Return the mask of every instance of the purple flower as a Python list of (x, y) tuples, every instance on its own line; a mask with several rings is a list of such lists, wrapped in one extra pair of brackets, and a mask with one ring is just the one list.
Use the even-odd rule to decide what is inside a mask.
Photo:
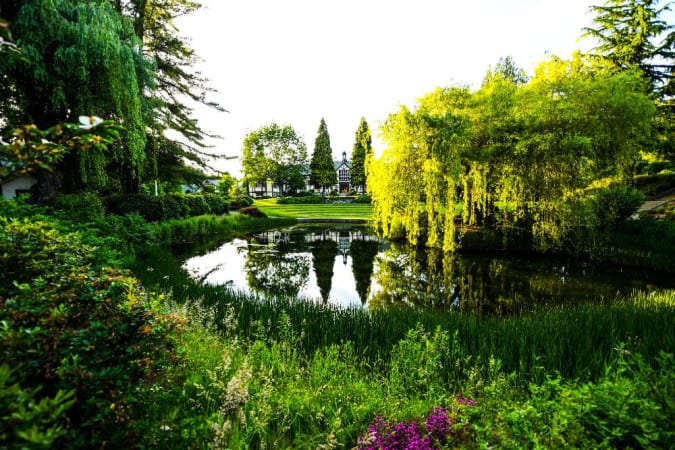
[(447, 435), (450, 434), (450, 427), (452, 423), (450, 419), (448, 418), (445, 410), (440, 407), (435, 407), (430, 413), (426, 421), (426, 429), (431, 437), (441, 443), (445, 443), (447, 439)]
[(470, 398), (459, 396), (457, 396), (456, 399), (458, 404), (463, 405), (474, 407), (476, 404), (475, 400), (474, 400)]

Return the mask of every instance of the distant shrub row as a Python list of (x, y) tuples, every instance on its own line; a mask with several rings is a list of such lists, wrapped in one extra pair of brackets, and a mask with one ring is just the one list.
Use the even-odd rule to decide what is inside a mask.
[(635, 187), (648, 197), (656, 195), (667, 190), (675, 188), (675, 173), (659, 173), (661, 174), (649, 175), (637, 175), (634, 179)]
[(229, 212), (229, 204), (227, 200), (217, 194), (171, 194), (160, 196), (155, 196), (143, 194), (119, 194), (104, 199), (107, 212), (119, 215), (137, 213), (149, 221), (158, 221), (183, 218), (208, 214), (221, 215)]
[(371, 199), (369, 195), (358, 195), (340, 196), (336, 194), (323, 197), (314, 194), (312, 195), (298, 195), (290, 197), (282, 197), (278, 199), (277, 204), (311, 204), (332, 203), (336, 202), (345, 203), (352, 203), (369, 204), (371, 203)]

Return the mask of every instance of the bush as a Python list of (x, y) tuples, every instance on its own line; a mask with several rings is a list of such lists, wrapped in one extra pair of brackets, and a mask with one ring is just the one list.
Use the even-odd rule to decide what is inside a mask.
[(635, 187), (647, 197), (651, 197), (674, 188), (675, 188), (675, 174), (663, 173), (664, 174), (648, 175), (639, 175), (634, 178)]
[(278, 199), (277, 204), (319, 204), (324, 203), (324, 199), (316, 195), (311, 196), (289, 197), (283, 197)]
[(354, 198), (353, 203), (364, 204), (370, 204), (372, 203), (370, 195), (366, 194), (362, 195), (358, 195)]
[[(132, 427), (135, 421), (143, 420), (143, 411), (150, 393), (145, 384), (158, 378), (172, 357), (178, 322), (173, 318), (153, 313), (137, 281), (127, 272), (109, 269), (91, 269), (88, 257), (90, 249), (81, 243), (77, 234), (59, 232), (47, 223), (3, 220), (0, 224), (0, 250), (2, 269), (0, 304), (0, 353), (0, 385), (32, 400), (22, 407), (23, 397), (0, 397), (18, 420), (1, 426), (3, 443), (18, 448), (32, 443), (51, 444), (60, 448), (86, 448), (119, 447), (133, 443), (138, 437)], [(5, 365), (14, 369), (9, 372), (1, 368)]]
[(246, 207), (239, 210), (240, 214), (248, 215), (254, 217), (260, 218), (264, 218), (267, 217), (265, 213), (255, 207)]
[(614, 228), (633, 215), (644, 201), (644, 195), (639, 191), (633, 188), (617, 186), (597, 190), (595, 193), (595, 207), (600, 229), (605, 230)]
[(201, 214), (209, 214), (220, 215), (227, 214), (229, 211), (230, 205), (226, 197), (216, 194), (210, 194), (202, 194), (201, 196), (205, 202), (208, 207), (208, 211)]
[(159, 196), (140, 194), (117, 194), (106, 199), (106, 208), (109, 213), (120, 215), (131, 214), (139, 214), (146, 220), (152, 222), (184, 218), (208, 214), (223, 214), (229, 212), (229, 206), (227, 200), (216, 194), (170, 194)]
[(76, 194), (58, 194), (54, 200), (53, 207), (58, 211), (62, 211), (67, 219), (74, 222), (86, 222), (102, 218), (105, 212), (105, 207), (101, 198), (97, 193), (91, 192), (84, 192)]

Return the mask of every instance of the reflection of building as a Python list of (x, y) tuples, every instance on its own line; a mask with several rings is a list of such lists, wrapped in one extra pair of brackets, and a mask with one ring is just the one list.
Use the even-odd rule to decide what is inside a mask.
[(265, 231), (260, 233), (254, 234), (255, 241), (261, 244), (289, 243), (291, 236), (289, 232), (285, 232), (278, 230), (274, 230), (270, 231)]
[(336, 229), (324, 229), (319, 233), (313, 233), (305, 235), (305, 241), (310, 243), (320, 241), (331, 240), (337, 243), (339, 252), (343, 257), (343, 263), (346, 264), (352, 241), (371, 241), (378, 242), (379, 240), (376, 236), (366, 233), (364, 229), (344, 229), (340, 230)]

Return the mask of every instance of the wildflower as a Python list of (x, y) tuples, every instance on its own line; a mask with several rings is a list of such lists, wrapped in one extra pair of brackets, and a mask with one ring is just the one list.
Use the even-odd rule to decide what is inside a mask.
[(470, 398), (459, 396), (457, 396), (456, 399), (458, 404), (463, 405), (474, 407), (476, 404), (475, 400), (474, 400)]

